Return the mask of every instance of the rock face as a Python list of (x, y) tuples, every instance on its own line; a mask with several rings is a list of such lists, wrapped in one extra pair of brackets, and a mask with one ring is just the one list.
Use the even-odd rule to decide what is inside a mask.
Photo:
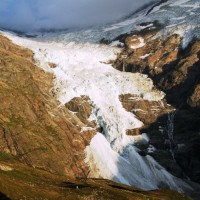
[(159, 116), (166, 114), (169, 112), (173, 111), (173, 107), (167, 104), (165, 100), (157, 101), (150, 101), (139, 98), (139, 97), (128, 94), (124, 95), (121, 95), (120, 97), (120, 101), (121, 101), (123, 106), (126, 110), (131, 112), (135, 115), (136, 115), (138, 119), (144, 123), (144, 127), (148, 127), (151, 124), (155, 122)]
[[(123, 104), (126, 109), (134, 113), (146, 126), (141, 132), (148, 132), (150, 139), (150, 144), (154, 146), (157, 150), (152, 155), (173, 174), (180, 177), (189, 176), (193, 181), (200, 182), (200, 153), (199, 144), (200, 137), (198, 124), (200, 123), (200, 114), (199, 109), (200, 95), (200, 67), (200, 41), (197, 39), (192, 40), (184, 50), (182, 47), (182, 37), (176, 34), (172, 34), (165, 37), (159, 37), (159, 32), (161, 27), (154, 22), (155, 30), (148, 29), (137, 31), (128, 35), (121, 37), (121, 42), (125, 43), (124, 51), (120, 55), (114, 65), (118, 70), (129, 72), (138, 72), (146, 74), (153, 80), (156, 87), (165, 92), (166, 94), (166, 103), (161, 106), (156, 103), (143, 102), (134, 100), (128, 101), (126, 96), (122, 98)], [(173, 122), (173, 145), (169, 138), (168, 116), (169, 118), (168, 112), (173, 112), (174, 107), (176, 110)], [(140, 41), (139, 45), (132, 42), (137, 40)], [(171, 154), (170, 151), (174, 152), (175, 160)], [(158, 108), (156, 113), (152, 107)], [(173, 105), (172, 109), (167, 103)], [(140, 45), (142, 40), (143, 45)]]
[[(34, 63), (32, 52), (12, 44), (8, 39), (0, 36), (0, 69), (1, 73), (0, 80), (0, 98), (1, 102), (0, 117), (0, 154), (6, 153), (12, 155), (18, 160), (27, 165), (45, 170), (57, 174), (65, 175), (68, 177), (85, 177), (89, 169), (84, 162), (84, 152), (85, 148), (89, 143), (95, 132), (91, 130), (81, 132), (82, 127), (86, 127), (87, 120), (90, 110), (89, 104), (87, 105), (88, 113), (80, 111), (78, 116), (74, 115), (67, 107), (58, 107), (58, 102), (53, 96), (50, 91), (53, 86), (53, 76), (38, 68)], [(74, 102), (73, 107), (77, 107), (79, 102)]]
[(87, 124), (88, 122), (88, 120), (91, 114), (92, 114), (92, 110), (90, 101), (89, 97), (85, 96), (80, 96), (82, 97), (76, 97), (74, 98), (69, 102), (65, 104), (66, 108), (67, 108), (71, 111), (75, 113), (77, 117), (81, 120), (82, 123)]

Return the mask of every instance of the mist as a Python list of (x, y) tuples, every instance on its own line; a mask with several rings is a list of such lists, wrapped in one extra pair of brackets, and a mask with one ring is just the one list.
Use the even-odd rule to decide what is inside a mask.
[(150, 2), (149, 0), (16, 0), (0, 0), (0, 27), (10, 29), (21, 31), (32, 31), (54, 29), (81, 28), (91, 26), (96, 26), (102, 24), (113, 22), (135, 11), (144, 5)]

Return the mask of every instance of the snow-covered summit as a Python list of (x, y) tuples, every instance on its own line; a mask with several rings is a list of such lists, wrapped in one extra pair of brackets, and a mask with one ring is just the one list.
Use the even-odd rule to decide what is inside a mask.
[[(155, 29), (154, 22), (159, 23), (162, 27), (159, 33), (160, 35), (165, 36), (171, 33), (176, 33), (180, 35), (185, 38), (184, 45), (185, 45), (194, 37), (200, 37), (200, 27), (199, 23), (200, 15), (200, 4), (199, 0), (168, 0), (166, 1), (159, 1), (153, 5), (151, 5), (140, 11), (136, 13), (124, 20), (110, 25), (101, 26), (97, 28), (92, 28), (84, 30), (78, 30), (68, 31), (49, 33), (41, 33), (29, 34), (29, 36), (32, 35), (36, 36), (42, 40), (51, 40), (59, 42), (70, 42), (72, 41), (80, 43), (90, 42), (91, 43), (98, 43), (101, 41), (111, 41), (123, 34), (129, 33), (133, 31), (138, 31), (147, 29), (151, 30)], [(143, 24), (148, 23), (148, 26)]]

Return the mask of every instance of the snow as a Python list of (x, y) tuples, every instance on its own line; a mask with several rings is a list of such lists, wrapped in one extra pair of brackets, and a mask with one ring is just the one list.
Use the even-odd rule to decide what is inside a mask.
[(181, 16), (183, 17), (171, 18), (171, 20), (181, 20), (186, 18), (186, 16)]
[(81, 133), (88, 131), (95, 131), (95, 128), (89, 127), (82, 127), (81, 130), (80, 134)]
[(151, 54), (146, 54), (142, 56), (139, 57), (142, 59), (144, 59), (150, 56), (152, 54), (150, 53)]
[(134, 139), (134, 141), (136, 144), (141, 143), (146, 143), (146, 145), (149, 141), (149, 138), (147, 134), (146, 133), (142, 133), (141, 135), (132, 136)]
[(176, 24), (173, 24), (165, 27), (168, 28), (177, 27), (177, 26), (185, 23), (185, 21), (182, 21)]
[[(107, 179), (111, 179), (118, 182), (136, 186), (144, 189), (149, 190), (158, 189), (163, 181), (170, 188), (176, 188), (179, 192), (183, 191), (182, 188), (187, 189), (192, 189), (188, 185), (184, 183), (179, 179), (174, 177), (170, 174), (161, 166), (153, 160), (151, 156), (142, 157), (137, 153), (135, 148), (131, 145), (126, 151), (126, 156), (123, 156), (114, 151), (106, 139), (102, 134), (98, 133), (92, 140), (90, 146), (88, 146), (86, 150), (87, 154), (86, 162), (90, 164), (90, 168), (94, 171), (96, 170), (103, 178)], [(152, 145), (149, 151), (155, 151), (155, 149)], [(96, 166), (99, 166), (97, 171)]]
[(132, 109), (131, 112), (140, 112), (147, 113), (147, 111), (140, 109)]
[(153, 23), (151, 23), (145, 26), (141, 26), (140, 24), (139, 28), (140, 30), (148, 28), (153, 26)]
[(173, 6), (181, 6), (186, 3), (190, 1), (191, 0), (177, 0), (173, 3), (169, 5), (172, 7)]
[(118, 23), (111, 25), (108, 26), (110, 27), (104, 27), (103, 30), (105, 32), (111, 31), (114, 32), (120, 29), (122, 29), (122, 31), (125, 30), (125, 32), (123, 33), (125, 33), (131, 30), (132, 28), (132, 26), (129, 26), (135, 23), (136, 22), (144, 16), (145, 16), (145, 12), (142, 12), (138, 14), (138, 15), (131, 18), (129, 18)]
[(0, 164), (0, 170), (3, 171), (7, 172), (11, 171), (15, 170), (9, 166), (8, 166), (4, 164)]
[(162, 3), (159, 5), (154, 7), (153, 10), (149, 13), (153, 13), (160, 12), (162, 7), (163, 7), (169, 4), (171, 2), (164, 2), (166, 3)]
[(111, 47), (123, 47), (124, 45), (124, 43), (123, 43), (118, 40), (116, 41), (114, 41), (111, 43), (110, 44)]
[(150, 152), (150, 154), (155, 152), (156, 150), (156, 149), (153, 145), (149, 145), (148, 150), (147, 148), (148, 152), (149, 154)]
[[(137, 49), (142, 47), (145, 46), (145, 43), (143, 38), (141, 37), (137, 37), (139, 38), (134, 38), (130, 41), (134, 42), (139, 40), (139, 44), (137, 45), (131, 45), (130, 48), (133, 49)], [(135, 37), (134, 35), (133, 37)]]

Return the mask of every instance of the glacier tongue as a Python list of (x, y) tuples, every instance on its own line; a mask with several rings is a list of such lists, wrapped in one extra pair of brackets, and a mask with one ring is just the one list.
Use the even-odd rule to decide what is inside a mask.
[(128, 151), (128, 155), (124, 157), (113, 150), (108, 142), (102, 134), (98, 133), (92, 140), (90, 146), (86, 148), (87, 156), (86, 160), (90, 165), (92, 173), (93, 171), (93, 176), (97, 175), (97, 174), (106, 179), (111, 179), (117, 182), (123, 183), (128, 185), (132, 185), (143, 189), (148, 190), (158, 189), (163, 187), (167, 187), (173, 189), (175, 189), (180, 192), (191, 190), (191, 187), (179, 179), (173, 176), (169, 173), (161, 166), (150, 156), (142, 157), (136, 152), (135, 148), (131, 145), (127, 146)]
[[(98, 44), (66, 42), (45, 42), (17, 37), (11, 34), (4, 34), (17, 44), (32, 49), (35, 54), (35, 58), (41, 67), (47, 71), (54, 73), (55, 77), (55, 89), (58, 98), (61, 103), (61, 106), (68, 102), (75, 97), (83, 95), (89, 96), (93, 104), (93, 114), (97, 122), (104, 129), (104, 134), (98, 133), (92, 140), (90, 145), (86, 150), (86, 161), (90, 165), (91, 171), (94, 177), (101, 177), (132, 185), (146, 189), (156, 189), (164, 185), (177, 190), (182, 191), (190, 187), (182, 181), (174, 177), (170, 174), (162, 167), (150, 156), (142, 157), (138, 154), (134, 146), (135, 140), (134, 136), (126, 136), (126, 129), (132, 129), (141, 127), (142, 123), (135, 116), (124, 109), (119, 99), (119, 95), (124, 94), (132, 94), (137, 95), (141, 98), (149, 100), (159, 101), (163, 99), (164, 95), (162, 92), (155, 90), (152, 81), (144, 75), (121, 72), (114, 69), (108, 62), (116, 58), (117, 53), (121, 52), (119, 48)], [(57, 67), (53, 69), (49, 69), (48, 62), (56, 63)], [(141, 135), (141, 140), (145, 140), (146, 138)]]

